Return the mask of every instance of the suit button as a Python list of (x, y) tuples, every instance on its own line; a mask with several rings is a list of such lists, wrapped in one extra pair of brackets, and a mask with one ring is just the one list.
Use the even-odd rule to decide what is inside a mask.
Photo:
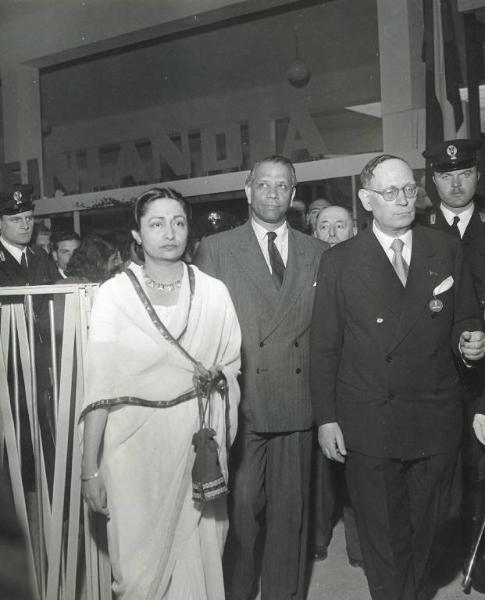
[(263, 346), (264, 348), (264, 342), (260, 342), (259, 346), (262, 348)]
[(393, 359), (392, 355), (387, 355), (385, 359), (387, 363), (392, 363)]
[(295, 347), (298, 347), (299, 345), (298, 341), (295, 341), (294, 344)]
[(260, 374), (260, 370), (258, 367), (256, 370), (257, 375), (258, 374)]
[(295, 374), (300, 374), (301, 373), (301, 369), (299, 368), (297, 368), (295, 372), (297, 373)]
[(394, 396), (394, 393), (390, 392), (388, 395), (388, 400), (393, 400)]

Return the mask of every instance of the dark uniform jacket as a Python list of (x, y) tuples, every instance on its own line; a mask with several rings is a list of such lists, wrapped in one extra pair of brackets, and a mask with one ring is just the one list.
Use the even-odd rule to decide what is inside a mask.
[[(481, 212), (476, 205), (474, 211), (461, 241), (463, 251), (471, 271), (475, 289), (483, 312), (485, 309), (485, 213)], [(426, 220), (424, 224), (439, 230), (449, 232), (451, 228), (439, 208), (426, 215)]]
[[(457, 369), (459, 336), (461, 332), (481, 329), (480, 311), (458, 241), (449, 235), (417, 225), (413, 228), (412, 251), (407, 286), (403, 287), (382, 247), (370, 228), (325, 253), (320, 266), (311, 330), (311, 381), (312, 397), (317, 423), (338, 422), (342, 428), (345, 442), (349, 449), (371, 456), (408, 460), (455, 450), (459, 446), (462, 430), (461, 387)], [(453, 286), (437, 297), (443, 302), (442, 311), (432, 312), (429, 304), (433, 297), (433, 290), (449, 276), (453, 277)]]
[(54, 283), (58, 278), (58, 273), (54, 263), (52, 263), (43, 249), (35, 247), (36, 248), (27, 248), (28, 273), (23, 268), (0, 241), (0, 286), (19, 286), (28, 284), (33, 285), (45, 285)]
[(283, 284), (280, 290), (275, 286), (250, 221), (238, 228), (203, 238), (194, 261), (200, 269), (223, 281), (228, 288), (235, 307), (242, 331), (242, 386), (241, 414), (255, 432), (275, 432), (296, 431), (311, 428), (313, 421), (309, 384), (309, 328), (315, 288), (314, 284), (321, 255), (328, 245), (316, 239), (289, 228), (288, 233), (288, 260)]
[[(55, 283), (58, 278), (58, 272), (56, 266), (49, 258), (44, 250), (38, 247), (28, 247), (27, 252), (27, 259), (28, 267), (27, 271), (23, 268), (0, 241), (0, 286), (7, 287), (29, 285), (47, 285)], [(45, 330), (47, 318), (47, 298), (43, 296), (36, 296), (34, 299), (34, 312), (37, 318), (42, 321), (41, 325)], [(5, 300), (0, 297), (0, 302)]]
[[(461, 373), (465, 404), (465, 415), (466, 421), (464, 443), (462, 450), (462, 454), (464, 465), (473, 475), (474, 479), (485, 479), (485, 449), (476, 439), (471, 427), (472, 418), (476, 412), (484, 413), (485, 409), (485, 363), (482, 359), (473, 369), (461, 368)], [(485, 305), (485, 213), (481, 212), (476, 205), (461, 241), (461, 246), (471, 272), (474, 288), (480, 304), (482, 317), (484, 317)], [(438, 208), (426, 216), (426, 225), (438, 230), (444, 231), (449, 233), (451, 229), (441, 210)]]

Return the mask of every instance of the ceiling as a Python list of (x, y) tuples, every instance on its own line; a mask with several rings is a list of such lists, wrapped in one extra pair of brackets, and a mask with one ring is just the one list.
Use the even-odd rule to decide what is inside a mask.
[[(297, 36), (299, 57), (306, 62), (315, 78), (336, 72), (344, 73), (363, 65), (375, 64), (378, 85), (378, 40), (376, 0), (336, 0), (308, 7), (308, 2), (300, 3), (302, 7), (284, 12), (278, 11), (263, 18), (246, 18), (177, 36), (173, 36), (119, 51), (64, 65), (41, 72), (42, 117), (52, 126), (62, 125), (211, 95), (236, 90), (250, 89), (280, 83), (285, 80), (286, 69), (295, 56), (295, 36)], [(0, 18), (5, 8), (0, 0)], [(33, 9), (37, 2), (29, 2)]]

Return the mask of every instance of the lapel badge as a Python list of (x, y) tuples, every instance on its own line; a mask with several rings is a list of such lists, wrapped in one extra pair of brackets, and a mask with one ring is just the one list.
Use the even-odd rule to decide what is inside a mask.
[(21, 204), (22, 200), (22, 193), (18, 190), (13, 193), (13, 198), (16, 203), (17, 206)]
[(439, 285), (434, 288), (433, 292), (433, 297), (429, 304), (430, 311), (434, 313), (439, 313), (443, 308), (443, 302), (435, 296), (442, 294), (452, 288), (454, 281), (452, 276), (450, 275), (443, 280)]
[(435, 297), (429, 302), (429, 307), (432, 313), (438, 313), (442, 311), (443, 307), (443, 302)]
[(384, 321), (385, 320), (381, 317), (379, 317), (376, 319), (376, 323), (378, 324), (382, 324)]

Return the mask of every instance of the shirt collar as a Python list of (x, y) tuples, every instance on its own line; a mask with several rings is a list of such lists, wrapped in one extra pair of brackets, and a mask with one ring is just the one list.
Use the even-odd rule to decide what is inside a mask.
[(0, 236), (0, 241), (2, 244), (6, 249), (15, 259), (20, 265), (22, 254), (27, 252), (27, 245), (24, 249), (20, 249), (17, 247), (8, 242), (3, 236)]
[(453, 212), (441, 202), (440, 209), (444, 217), (449, 225), (452, 226), (454, 217), (458, 216), (463, 227), (466, 228), (472, 216), (475, 206), (472, 201), (462, 212), (458, 213)]
[(399, 236), (395, 237), (389, 235), (381, 231), (376, 225), (375, 221), (373, 221), (372, 229), (374, 234), (385, 251), (387, 252), (391, 249), (391, 245), (395, 239), (399, 239), (403, 241), (404, 245), (409, 248), (412, 242), (412, 230), (410, 229), (403, 234)]
[[(267, 234), (269, 230), (265, 228), (253, 219), (251, 219), (251, 224), (253, 228), (255, 234), (260, 243), (265, 240)], [(286, 220), (281, 226), (274, 230), (274, 231), (279, 238), (283, 237), (284, 234), (287, 233), (288, 228)]]

